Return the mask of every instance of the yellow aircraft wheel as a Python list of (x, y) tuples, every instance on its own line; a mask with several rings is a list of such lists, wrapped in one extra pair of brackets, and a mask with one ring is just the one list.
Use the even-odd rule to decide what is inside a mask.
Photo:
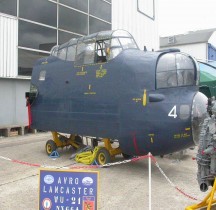
[(103, 148), (100, 148), (97, 153), (96, 158), (96, 160), (99, 165), (103, 165), (111, 162), (111, 157), (107, 149)]
[(52, 140), (48, 140), (46, 143), (46, 151), (49, 156), (53, 151), (56, 151), (57, 147), (56, 143)]

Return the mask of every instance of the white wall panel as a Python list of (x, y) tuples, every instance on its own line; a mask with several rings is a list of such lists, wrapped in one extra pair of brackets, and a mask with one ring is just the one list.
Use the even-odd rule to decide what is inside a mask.
[(0, 127), (5, 127), (13, 125), (27, 125), (28, 123), (28, 112), (27, 110), (25, 96), (25, 92), (28, 92), (30, 87), (30, 80), (18, 79), (4, 78), (0, 78), (0, 111)]
[(18, 30), (18, 20), (12, 17), (6, 16), (0, 13), (0, 77), (15, 77), (19, 74), (17, 74), (18, 70), (17, 56), (17, 52), (18, 38), (17, 40), (18, 34), (17, 36)]
[[(178, 46), (168, 47), (166, 48), (177, 48), (181, 50), (181, 52), (184, 52), (189, 54), (199, 60), (206, 60), (207, 58), (207, 47), (208, 47), (206, 43), (199, 43), (195, 44), (179, 45)], [(167, 49), (165, 48), (160, 48), (163, 49)]]
[[(153, 20), (137, 11), (137, 0), (113, 0), (112, 3), (112, 28), (113, 30), (118, 29), (123, 29), (128, 31), (132, 34), (140, 48), (141, 49), (143, 49), (144, 45), (146, 46), (148, 50), (153, 50), (151, 49), (158, 50), (159, 48), (159, 43), (158, 26), (157, 5), (157, 1), (159, 0), (155, 0), (155, 20)], [(146, 4), (152, 7), (153, 4)], [(151, 11), (150, 7), (147, 11)]]

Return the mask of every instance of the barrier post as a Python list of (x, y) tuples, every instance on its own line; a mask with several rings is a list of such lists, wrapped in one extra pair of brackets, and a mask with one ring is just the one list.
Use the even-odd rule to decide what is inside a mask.
[(148, 156), (149, 173), (149, 210), (151, 210), (151, 154), (149, 151)]

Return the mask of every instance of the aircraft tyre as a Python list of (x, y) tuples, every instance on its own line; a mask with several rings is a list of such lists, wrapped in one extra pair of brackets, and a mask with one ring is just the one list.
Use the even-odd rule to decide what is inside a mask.
[(57, 147), (56, 143), (52, 140), (48, 140), (46, 143), (46, 151), (49, 156), (53, 151), (56, 151)]
[(109, 151), (105, 148), (100, 148), (97, 153), (96, 157), (96, 161), (99, 165), (103, 165), (111, 162), (111, 157)]

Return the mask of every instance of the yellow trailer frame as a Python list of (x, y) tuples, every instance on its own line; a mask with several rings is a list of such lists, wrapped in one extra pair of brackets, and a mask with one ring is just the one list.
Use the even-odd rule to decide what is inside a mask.
[(97, 164), (99, 165), (103, 165), (111, 162), (115, 157), (117, 155), (121, 154), (122, 152), (120, 148), (113, 148), (111, 144), (110, 139), (106, 138), (102, 139), (102, 140), (104, 144), (104, 147), (100, 146), (95, 147), (93, 151), (82, 152), (82, 153), (76, 155), (75, 159), (77, 162), (89, 165), (94, 163), (96, 161)]
[[(108, 138), (103, 138), (102, 141), (104, 144), (104, 146), (99, 146), (95, 147), (93, 151), (89, 151), (78, 153), (75, 158), (77, 162), (89, 165), (93, 163), (96, 160), (97, 164), (102, 165), (109, 163), (114, 159), (116, 155), (118, 155), (122, 153), (121, 149), (119, 147), (115, 148), (113, 148), (111, 144), (111, 140)], [(48, 140), (46, 144), (46, 151), (48, 155), (52, 154), (52, 152), (56, 151), (56, 149), (60, 147), (63, 148), (68, 146), (72, 146), (73, 148), (78, 149), (82, 143), (80, 141), (80, 137), (77, 135), (72, 134), (68, 137), (65, 136), (55, 131), (51, 132), (54, 140)]]
[[(55, 150), (60, 147), (63, 148), (68, 146), (72, 146), (76, 149), (78, 149), (80, 145), (76, 140), (76, 139), (78, 136), (79, 135), (74, 135), (72, 134), (68, 137), (65, 136), (57, 132), (51, 132), (53, 137), (53, 140), (48, 140), (46, 143), (46, 151), (49, 156), (53, 151), (57, 151)], [(63, 138), (63, 140), (60, 139)]]

